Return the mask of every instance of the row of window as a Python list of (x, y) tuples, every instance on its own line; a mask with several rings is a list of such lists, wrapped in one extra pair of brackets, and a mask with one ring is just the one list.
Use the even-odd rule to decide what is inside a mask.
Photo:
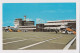
[(18, 27), (21, 28), (37, 28), (35, 27)]

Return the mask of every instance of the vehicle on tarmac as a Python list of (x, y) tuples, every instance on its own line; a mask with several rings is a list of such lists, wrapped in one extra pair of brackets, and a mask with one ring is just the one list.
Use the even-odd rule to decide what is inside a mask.
[(13, 28), (9, 26), (8, 25), (5, 29), (5, 32), (20, 32), (22, 31), (17, 28)]
[(76, 31), (73, 29), (67, 28), (63, 30), (62, 33), (63, 33), (66, 34), (64, 33), (69, 34), (76, 34)]

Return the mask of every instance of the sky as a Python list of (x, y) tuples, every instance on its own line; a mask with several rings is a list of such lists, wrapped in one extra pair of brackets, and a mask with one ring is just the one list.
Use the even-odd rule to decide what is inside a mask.
[(76, 3), (3, 3), (3, 13), (2, 11), (3, 17), (3, 26), (14, 26), (14, 20), (17, 18), (22, 18), (24, 21), (24, 16), (26, 16), (26, 20), (29, 21), (35, 21), (35, 25), (39, 23), (46, 23), (48, 21), (65, 20), (69, 20), (76, 19)]

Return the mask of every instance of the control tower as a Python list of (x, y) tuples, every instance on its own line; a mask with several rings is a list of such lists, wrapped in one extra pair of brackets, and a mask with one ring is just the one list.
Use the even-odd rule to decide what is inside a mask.
[(26, 21), (26, 16), (24, 16), (24, 21)]

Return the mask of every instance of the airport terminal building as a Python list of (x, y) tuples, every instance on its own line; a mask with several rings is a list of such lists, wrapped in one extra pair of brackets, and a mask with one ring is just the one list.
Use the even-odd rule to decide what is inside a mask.
[(14, 23), (15, 27), (16, 28), (17, 28), (23, 32), (32, 31), (36, 29), (36, 26), (34, 26), (34, 21), (26, 21), (26, 16), (24, 16), (24, 20), (23, 20), (20, 18), (15, 19)]
[(15, 27), (16, 28), (17, 28), (23, 32), (31, 31), (34, 32), (54, 32), (54, 30), (57, 30), (61, 32), (63, 30), (69, 27), (70, 28), (76, 30), (76, 20), (63, 20), (53, 21), (49, 21), (46, 23), (42, 23), (36, 24), (36, 26), (33, 24), (36, 22), (32, 21), (26, 21), (26, 16), (24, 16), (24, 20), (23, 20), (20, 18), (15, 19), (14, 23)]
[(42, 31), (40, 30), (45, 31), (53, 32), (55, 30), (61, 31), (69, 27), (70, 28), (76, 29), (76, 20), (60, 20), (58, 21), (48, 21), (47, 23), (41, 24), (36, 24), (36, 31)]

